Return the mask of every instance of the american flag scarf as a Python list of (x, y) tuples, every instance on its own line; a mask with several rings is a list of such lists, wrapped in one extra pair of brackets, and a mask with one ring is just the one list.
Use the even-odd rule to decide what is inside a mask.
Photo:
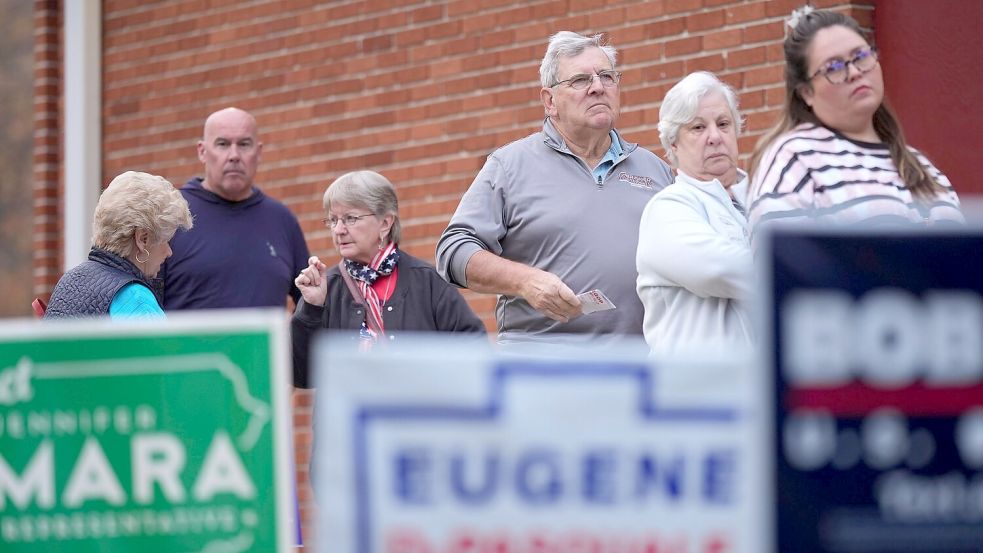
[(357, 281), (359, 290), (365, 299), (366, 317), (360, 334), (374, 342), (378, 340), (377, 332), (384, 333), (384, 328), (380, 300), (372, 285), (377, 280), (382, 276), (389, 275), (394, 271), (398, 263), (400, 254), (394, 242), (390, 242), (379, 250), (368, 265), (359, 262), (346, 259), (344, 261), (345, 267), (349, 275)]

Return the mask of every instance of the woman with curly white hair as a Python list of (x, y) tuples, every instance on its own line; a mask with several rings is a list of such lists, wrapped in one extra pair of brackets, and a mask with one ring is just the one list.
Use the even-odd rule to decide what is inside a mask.
[(114, 318), (138, 316), (164, 317), (160, 302), (161, 286), (155, 278), (163, 261), (171, 255), (169, 242), (178, 228), (190, 229), (193, 223), (187, 202), (171, 183), (162, 177), (140, 172), (128, 171), (114, 178), (101, 196), (94, 212), (92, 247), (87, 260), (64, 274), (55, 287), (44, 315), (45, 319), (108, 315)]
[(748, 226), (741, 200), (748, 176), (737, 166), (741, 119), (734, 91), (709, 72), (697, 72), (689, 75), (670, 89), (662, 103), (658, 127), (662, 144), (676, 172), (676, 181), (650, 199), (642, 215), (636, 262), (638, 272), (637, 292), (644, 306), (643, 333), (653, 351), (663, 351), (751, 344), (752, 328), (747, 306), (753, 271)]

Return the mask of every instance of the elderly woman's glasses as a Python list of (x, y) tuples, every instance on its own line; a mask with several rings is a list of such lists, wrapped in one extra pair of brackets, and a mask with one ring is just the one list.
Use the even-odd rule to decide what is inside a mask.
[[(578, 74), (567, 79), (557, 82), (550, 87), (552, 88), (566, 83), (570, 88), (577, 90), (582, 90), (588, 88), (592, 83), (595, 75), (591, 74)], [(619, 83), (622, 73), (611, 70), (597, 72), (596, 76), (604, 87), (610, 87)]]
[(822, 75), (826, 78), (828, 82), (835, 85), (844, 83), (847, 79), (849, 66), (852, 64), (857, 71), (862, 74), (866, 73), (874, 68), (878, 60), (876, 49), (872, 47), (857, 52), (850, 60), (836, 60), (829, 63), (824, 67), (815, 72), (809, 80), (813, 79), (817, 76)]
[(366, 214), (362, 215), (349, 215), (339, 218), (334, 216), (321, 220), (325, 225), (331, 228), (335, 228), (339, 223), (343, 223), (347, 227), (351, 227), (357, 223), (360, 219), (374, 215), (375, 214)]

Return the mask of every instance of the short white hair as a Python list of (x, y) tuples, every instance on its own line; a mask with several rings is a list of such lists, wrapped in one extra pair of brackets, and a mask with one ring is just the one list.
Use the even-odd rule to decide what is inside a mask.
[(678, 166), (678, 160), (672, 148), (677, 139), (680, 128), (692, 121), (696, 114), (701, 100), (707, 95), (713, 93), (720, 93), (725, 99), (731, 112), (736, 136), (740, 136), (743, 120), (739, 110), (737, 96), (733, 89), (710, 72), (700, 71), (689, 74), (668, 91), (660, 107), (658, 128), (662, 145), (670, 162), (674, 167)]
[(541, 87), (548, 88), (556, 84), (558, 80), (558, 74), (559, 58), (574, 57), (579, 55), (590, 47), (599, 48), (607, 57), (613, 70), (616, 66), (617, 51), (614, 47), (603, 43), (603, 35), (599, 34), (589, 37), (570, 31), (560, 31), (550, 37), (548, 47), (540, 67)]

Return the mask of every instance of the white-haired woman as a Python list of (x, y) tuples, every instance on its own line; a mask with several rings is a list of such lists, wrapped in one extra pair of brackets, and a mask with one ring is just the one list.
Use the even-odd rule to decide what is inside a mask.
[(398, 249), (401, 232), (396, 191), (386, 177), (371, 171), (356, 171), (341, 176), (330, 185), (323, 196), (323, 205), (326, 215), (325, 224), (331, 229), (333, 241), (342, 259), (340, 265), (329, 269), (317, 256), (310, 257), (309, 264), (294, 280), (303, 295), (292, 319), (293, 352), (295, 386), (309, 387), (308, 368), (309, 342), (312, 334), (318, 329), (348, 330), (369, 345), (381, 339), (392, 340), (398, 331), (447, 331), (484, 333), (486, 329), (456, 289), (443, 280), (432, 266)]
[(171, 183), (162, 177), (140, 172), (128, 171), (113, 179), (100, 197), (94, 213), (92, 246), (87, 260), (64, 274), (56, 284), (44, 315), (45, 319), (107, 315), (113, 318), (138, 317), (164, 317), (160, 302), (160, 282), (155, 279), (162, 263), (172, 253), (168, 243), (178, 228), (190, 229), (193, 223), (187, 202)]
[(709, 72), (696, 72), (689, 75), (670, 89), (662, 103), (658, 127), (662, 144), (676, 172), (676, 181), (650, 199), (642, 215), (636, 261), (638, 273), (637, 291), (644, 307), (644, 337), (653, 351), (663, 351), (749, 344), (753, 337), (746, 303), (752, 279), (752, 262), (748, 226), (741, 201), (748, 176), (737, 167), (739, 133), (742, 121), (736, 96), (732, 89)]

